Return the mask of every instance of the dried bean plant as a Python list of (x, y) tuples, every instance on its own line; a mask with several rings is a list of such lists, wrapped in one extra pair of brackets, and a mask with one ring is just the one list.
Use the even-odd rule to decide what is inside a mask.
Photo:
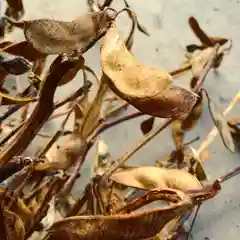
[[(103, 4), (88, 0), (89, 11), (70, 22), (49, 19), (21, 20), (25, 10), (22, 0), (13, 1), (7, 0), (7, 9), (1, 20), (0, 65), (0, 104), (9, 107), (1, 114), (0, 165), (0, 217), (1, 239), (6, 240), (26, 239), (53, 240), (93, 240), (188, 239), (193, 225), (188, 230), (185, 224), (204, 201), (214, 198), (221, 189), (223, 182), (240, 172), (240, 166), (214, 181), (209, 181), (204, 170), (204, 162), (208, 157), (208, 146), (219, 132), (224, 146), (233, 153), (237, 148), (240, 138), (240, 118), (226, 120), (225, 116), (240, 99), (239, 92), (223, 114), (203, 85), (207, 75), (211, 69), (218, 69), (231, 48), (231, 39), (211, 36), (205, 33), (193, 16), (188, 19), (189, 26), (199, 40), (199, 44), (190, 44), (185, 48), (188, 55), (179, 69), (169, 72), (163, 69), (150, 66), (136, 58), (131, 50), (134, 43), (134, 35), (137, 30), (151, 38), (151, 35), (139, 21), (137, 15), (126, 0), (124, 0), (125, 8), (118, 10), (111, 7), (113, 0), (106, 0)], [(107, 145), (100, 138), (104, 131), (117, 125), (146, 114), (146, 119), (141, 122), (140, 129), (144, 136), (132, 149), (118, 159), (113, 159)], [(171, 127), (175, 149), (156, 161), (156, 166), (139, 165), (132, 166), (126, 163), (134, 154), (167, 127)], [(191, 142), (184, 142), (184, 136), (198, 124), (206, 101), (215, 127), (197, 151), (191, 146)], [(91, 178), (80, 195), (72, 195), (72, 189), (77, 179), (81, 177), (81, 169), (88, 153), (97, 143), (97, 151), (93, 164)], [(66, 84), (79, 77), (78, 73), (82, 73), (83, 83), (64, 99), (55, 101), (55, 93), (59, 86), (66, 88)], [(24, 89), (19, 86), (15, 92), (3, 86), (9, 74), (17, 76), (27, 72), (28, 86)], [(86, 65), (84, 55), (92, 46), (99, 49), (101, 72), (99, 76), (90, 65)], [(48, 121), (61, 115), (65, 117), (54, 136), (45, 136), (39, 131)], [(130, 32), (126, 39), (120, 34), (116, 21), (119, 15), (126, 13), (129, 18)], [(16, 28), (22, 29), (26, 40), (20, 42), (6, 42), (3, 35)], [(35, 155), (26, 156), (26, 150), (36, 136), (45, 137), (45, 145), (39, 149), (35, 149)], [(178, 76), (190, 71), (189, 88), (180, 87), (176, 82)], [(74, 115), (73, 131), (66, 130), (65, 126), (71, 115)], [(92, 100), (89, 94), (93, 84), (98, 89)], [(16, 116), (13, 124), (10, 120), (19, 109), (23, 111), (20, 118)], [(163, 118), (163, 123), (154, 128), (155, 118)], [(49, 68), (46, 63), (50, 54), (55, 58)], [(127, 115), (124, 111), (131, 105), (136, 111)], [(60, 114), (55, 112), (62, 106), (67, 106), (67, 111)], [(114, 110), (109, 107), (111, 101), (116, 101)], [(156, 209), (149, 206), (153, 202), (157, 202)], [(35, 104), (33, 111), (29, 112), (30, 104)]]

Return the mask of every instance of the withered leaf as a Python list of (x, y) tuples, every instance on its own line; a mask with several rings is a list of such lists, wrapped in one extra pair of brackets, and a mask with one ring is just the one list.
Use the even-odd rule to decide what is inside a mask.
[(116, 94), (142, 112), (153, 116), (165, 118), (178, 117), (188, 112), (193, 106), (197, 100), (197, 96), (192, 92), (172, 84), (172, 77), (168, 72), (153, 67), (149, 67), (144, 65), (135, 59), (135, 58), (127, 49), (123, 41), (118, 34), (114, 23), (112, 23), (105, 36), (101, 46), (101, 64), (103, 72), (108, 76), (108, 85)]
[(85, 14), (70, 22), (54, 20), (46, 19), (41, 19), (25, 21), (21, 21), (17, 22), (10, 18), (6, 17), (4, 18), (14, 26), (19, 27), (24, 29), (24, 34), (27, 41), (32, 44), (33, 47), (40, 52), (48, 55), (51, 54), (60, 54), (64, 53), (69, 54), (80, 53), (79, 55), (83, 53), (91, 47), (107, 30), (108, 24), (111, 19), (106, 11), (101, 11), (97, 12), (92, 12)]
[(191, 16), (188, 21), (191, 28), (195, 34), (199, 39), (201, 42), (202, 43), (208, 46), (213, 46), (213, 44), (211, 40), (203, 30), (202, 30), (197, 21), (193, 16)]
[(27, 103), (34, 102), (38, 99), (36, 98), (31, 98), (27, 97), (23, 98), (24, 97), (11, 96), (7, 94), (0, 92), (0, 97), (2, 98), (1, 103), (1, 105), (6, 105), (21, 104), (25, 104)]
[(15, 57), (11, 58), (7, 57), (1, 55), (0, 58), (0, 67), (2, 67), (7, 72), (10, 74), (15, 75), (19, 75), (23, 74), (27, 72), (31, 69), (32, 65), (32, 64), (23, 58), (21, 57)]
[(41, 58), (45, 56), (46, 55), (38, 51), (34, 48), (26, 41), (23, 41), (21, 42), (7, 46), (1, 49), (1, 51), (14, 55), (21, 56), (28, 60), (32, 62), (37, 60), (37, 59)]
[[(170, 221), (175, 217), (180, 215), (185, 212), (189, 211), (193, 206), (188, 196), (180, 192), (170, 189), (164, 190), (153, 190), (137, 199), (132, 202), (123, 208), (121, 212), (117, 214), (108, 216), (101, 215), (87, 216), (82, 216), (70, 217), (55, 223), (53, 225), (49, 230), (49, 236), (45, 239), (52, 240), (59, 239), (59, 237), (63, 238), (67, 240), (74, 239), (94, 239), (98, 240), (102, 239), (107, 240), (113, 239), (120, 240), (136, 240), (154, 236)], [(142, 206), (157, 200), (161, 200), (174, 201), (170, 206), (143, 211), (136, 213), (131, 211)], [(125, 214), (123, 212), (129, 212), (130, 209), (131, 215)]]
[(149, 118), (143, 121), (140, 125), (141, 130), (144, 135), (151, 131), (153, 127), (155, 118), (153, 117), (149, 117)]
[(222, 140), (225, 146), (229, 151), (233, 152), (235, 151), (235, 147), (233, 139), (230, 131), (226, 120), (223, 114), (219, 108), (210, 97), (206, 91), (205, 89), (205, 91), (208, 101), (208, 107), (215, 125), (219, 132)]
[(127, 186), (134, 187), (142, 189), (150, 189), (157, 188), (162, 189), (167, 187), (184, 191), (188, 189), (198, 189), (202, 187), (200, 183), (194, 176), (189, 173), (182, 170), (177, 169), (173, 169), (161, 168), (150, 166), (144, 166), (140, 167), (131, 167), (128, 169), (122, 170), (115, 173), (109, 178), (116, 182)]

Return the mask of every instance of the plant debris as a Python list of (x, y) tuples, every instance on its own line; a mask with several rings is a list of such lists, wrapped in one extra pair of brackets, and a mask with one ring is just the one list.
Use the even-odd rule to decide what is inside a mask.
[[(192, 15), (188, 20), (189, 26), (201, 43), (186, 45), (188, 55), (179, 68), (170, 72), (145, 64), (137, 59), (133, 50), (136, 30), (151, 37), (146, 27), (139, 23), (139, 18), (128, 2), (124, 0), (125, 7), (119, 10), (112, 7), (113, 0), (98, 1), (88, 0), (89, 11), (71, 21), (46, 19), (21, 20), (26, 10), (22, 0), (13, 1), (7, 0), (5, 15), (0, 21), (0, 34), (2, 38), (0, 45), (0, 104), (6, 107), (0, 118), (1, 125), (0, 154), (0, 218), (1, 240), (53, 240), (61, 238), (65, 240), (77, 239), (118, 240), (126, 240), (187, 239), (191, 232), (201, 204), (217, 195), (227, 180), (240, 173), (240, 166), (210, 182), (204, 168), (204, 160), (212, 158), (207, 148), (218, 132), (228, 150), (233, 152), (240, 138), (240, 121), (238, 116), (227, 121), (225, 116), (240, 99), (239, 92), (223, 114), (203, 87), (209, 70), (220, 68), (224, 56), (231, 50), (231, 40), (224, 37), (216, 37), (208, 35)], [(138, 127), (142, 133), (142, 139), (129, 151), (116, 159), (111, 151), (111, 146), (101, 133), (123, 123), (144, 116)], [(170, 125), (175, 146), (172, 151), (157, 159), (156, 166), (146, 165), (128, 165), (127, 161), (139, 150)], [(200, 121), (205, 105), (208, 105), (215, 127), (197, 151), (192, 146), (192, 142), (199, 141), (199, 137), (187, 142), (185, 137)], [(76, 180), (81, 177), (83, 165), (92, 147), (97, 145), (97, 151), (92, 163), (90, 179), (81, 193), (74, 194), (72, 190), (76, 187)], [(101, 74), (97, 74), (91, 63), (85, 61), (85, 54), (91, 47), (98, 48), (100, 55)], [(130, 28), (127, 38), (123, 40), (115, 19), (123, 12), (128, 13)], [(65, 98), (56, 100), (54, 95), (60, 87), (67, 90), (66, 84), (72, 84), (73, 79), (81, 79), (74, 92), (69, 92)], [(60, 116), (64, 116), (55, 134), (42, 133), (41, 128), (51, 120)], [(7, 41), (4, 34), (14, 31), (15, 27), (20, 28), (26, 39), (20, 42)], [(190, 72), (189, 87), (180, 87), (174, 80), (179, 74)], [(12, 90), (5, 86), (8, 74), (16, 76), (16, 87)], [(33, 139), (37, 136), (44, 138), (46, 142), (40, 147), (35, 147)], [(73, 114), (73, 125), (71, 129), (65, 127)], [(195, 213), (190, 229), (186, 229), (185, 223), (190, 223), (191, 216)], [(23, 88), (19, 75), (27, 80)], [(90, 93), (93, 86), (98, 90), (91, 97)], [(28, 154), (28, 147), (34, 148), (32, 156)], [(50, 55), (54, 55), (54, 60), (48, 65)], [(65, 112), (56, 111), (65, 106)], [(112, 142), (118, 137), (115, 131)], [(134, 107), (135, 111), (128, 111), (130, 106)], [(20, 117), (14, 113), (21, 111)], [(159, 118), (163, 118), (163, 122), (159, 124)], [(148, 157), (153, 158), (149, 152)]]

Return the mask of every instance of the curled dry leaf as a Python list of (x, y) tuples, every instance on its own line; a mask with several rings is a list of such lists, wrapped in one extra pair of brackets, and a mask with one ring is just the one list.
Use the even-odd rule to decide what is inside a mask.
[(37, 99), (37, 98), (21, 97), (15, 96), (11, 96), (7, 94), (0, 92), (0, 97), (2, 98), (0, 106), (1, 105), (5, 105), (22, 104), (26, 104), (31, 102), (35, 102)]
[[(59, 239), (59, 237), (63, 238), (67, 240), (74, 239), (103, 239), (107, 240), (114, 239), (118, 240), (122, 239), (129, 240), (136, 240), (151, 237), (155, 235), (170, 221), (175, 217), (180, 215), (185, 212), (189, 211), (193, 206), (188, 196), (178, 191), (170, 189), (164, 190), (153, 190), (130, 203), (126, 206), (117, 214), (106, 216), (102, 215), (70, 217), (55, 223), (53, 225), (49, 230), (47, 240), (52, 240)], [(157, 208), (146, 211), (143, 211), (136, 213), (132, 211), (154, 201), (161, 200), (173, 201), (172, 205), (162, 208)], [(131, 212), (131, 214), (126, 214), (126, 212)]]
[(19, 75), (23, 74), (27, 72), (31, 69), (32, 65), (32, 64), (23, 58), (21, 57), (16, 57), (12, 58), (4, 57), (1, 56), (0, 65), (0, 67), (4, 68), (7, 73), (14, 75)]
[(36, 61), (36, 60), (45, 56), (45, 54), (41, 53), (31, 46), (31, 44), (26, 41), (23, 41), (18, 43), (12, 44), (1, 49), (2, 52), (5, 52), (14, 55), (21, 56), (28, 60), (32, 62)]
[(72, 54), (77, 53), (80, 55), (89, 49), (100, 38), (101, 38), (106, 31), (109, 23), (112, 19), (109, 14), (105, 11), (100, 11), (98, 12), (91, 12), (79, 17), (72, 21), (68, 22), (46, 19), (42, 19), (25, 21), (21, 21), (17, 22), (12, 19), (5, 17), (6, 20), (14, 26), (24, 29), (24, 34), (26, 39), (34, 48), (40, 52), (48, 55), (51, 54), (60, 54), (64, 53), (72, 55)]
[(103, 72), (108, 76), (108, 86), (119, 96), (142, 112), (153, 116), (165, 118), (175, 117), (176, 118), (188, 112), (193, 106), (197, 100), (197, 96), (190, 91), (172, 84), (172, 77), (166, 71), (146, 66), (139, 62), (135, 58), (126, 48), (124, 42), (117, 33), (114, 23), (112, 24), (105, 36), (101, 46), (101, 64)]
[(192, 16), (191, 16), (188, 21), (191, 28), (195, 34), (199, 39), (203, 45), (201, 46), (204, 47), (211, 47), (218, 43), (218, 44), (223, 45), (227, 42), (228, 42), (228, 39), (221, 37), (211, 37), (206, 34), (201, 28), (199, 25), (199, 24), (196, 19)]
[(208, 46), (213, 46), (213, 43), (212, 42), (205, 32), (202, 30), (197, 21), (193, 16), (191, 16), (188, 21), (189, 25), (195, 34), (199, 39), (201, 42), (202, 43)]
[(188, 189), (199, 189), (202, 187), (200, 183), (194, 176), (187, 172), (177, 169), (171, 169), (161, 168), (149, 166), (144, 166), (140, 167), (129, 167), (129, 169), (122, 170), (115, 173), (109, 178), (118, 183), (128, 186), (143, 189), (151, 189), (156, 188), (161, 189), (166, 188), (171, 188), (180, 190), (185, 191)]
[(207, 90), (204, 90), (206, 94), (208, 101), (208, 107), (215, 125), (219, 132), (222, 140), (225, 146), (229, 151), (233, 152), (235, 151), (235, 147), (234, 143), (230, 130), (223, 114), (219, 108), (210, 97), (206, 91)]
[(124, 0), (125, 6), (126, 6), (126, 10), (130, 19), (132, 20), (132, 25), (128, 36), (125, 42), (126, 48), (130, 51), (133, 45), (134, 39), (134, 33), (137, 25), (138, 30), (148, 36), (149, 36), (149, 34), (146, 28), (139, 23), (136, 15), (133, 11), (129, 10), (131, 9), (129, 5), (126, 0)]
[(153, 127), (155, 118), (153, 117), (149, 117), (149, 118), (141, 122), (140, 126), (141, 130), (144, 135), (151, 131)]

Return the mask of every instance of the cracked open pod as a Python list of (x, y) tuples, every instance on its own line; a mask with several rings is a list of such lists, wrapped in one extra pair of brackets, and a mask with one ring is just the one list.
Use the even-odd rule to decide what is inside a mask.
[(191, 110), (197, 100), (197, 95), (194, 93), (188, 90), (173, 84), (171, 75), (167, 71), (153, 67), (147, 66), (137, 60), (127, 49), (122, 39), (117, 32), (115, 24), (113, 23), (105, 35), (101, 44), (101, 66), (104, 73), (108, 77), (107, 82), (108, 86), (120, 97), (142, 112), (156, 117), (167, 118), (177, 118)]

